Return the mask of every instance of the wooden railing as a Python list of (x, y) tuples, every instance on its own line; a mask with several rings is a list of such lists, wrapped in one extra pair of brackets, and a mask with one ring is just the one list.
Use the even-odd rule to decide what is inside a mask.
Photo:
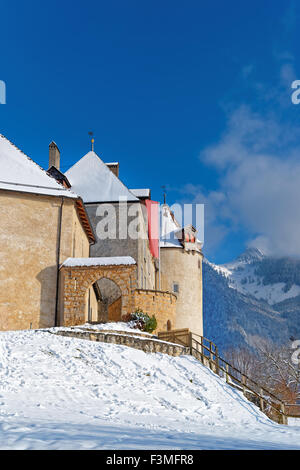
[(287, 404), (287, 403), (285, 404), (286, 412), (287, 416), (290, 418), (296, 418), (300, 419), (300, 404)]
[(161, 340), (162, 340), (179, 344), (183, 346), (190, 346), (190, 333), (189, 329), (176, 329), (174, 330), (158, 332), (157, 337)]
[(190, 347), (190, 354), (200, 361), (204, 365), (208, 367), (216, 374), (224, 378), (228, 384), (242, 391), (245, 397), (257, 405), (268, 417), (277, 422), (283, 424), (288, 424), (288, 417), (296, 417), (300, 418), (300, 405), (293, 405), (287, 404), (282, 400), (233, 366), (219, 355), (218, 347), (210, 340), (204, 337), (191, 332), (187, 329), (166, 331), (158, 333), (159, 340), (160, 339)]

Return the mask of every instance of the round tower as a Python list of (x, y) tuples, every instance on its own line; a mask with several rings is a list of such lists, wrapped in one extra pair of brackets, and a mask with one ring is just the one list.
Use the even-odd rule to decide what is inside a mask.
[(160, 269), (161, 289), (175, 293), (177, 297), (176, 308), (176, 315), (175, 324), (169, 324), (167, 329), (176, 329), (187, 328), (194, 333), (203, 336), (203, 300), (202, 277), (202, 263), (203, 255), (201, 249), (201, 244), (197, 239), (197, 232), (191, 224), (181, 229), (168, 206), (164, 204), (162, 216), (162, 239), (160, 245)]

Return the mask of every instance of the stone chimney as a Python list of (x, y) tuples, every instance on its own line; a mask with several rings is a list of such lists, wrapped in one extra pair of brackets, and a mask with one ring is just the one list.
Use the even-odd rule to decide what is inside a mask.
[(53, 165), (56, 169), (60, 170), (60, 152), (55, 142), (52, 141), (49, 146), (49, 167), (50, 169)]
[(115, 174), (115, 176), (119, 177), (119, 164), (118, 162), (115, 162), (111, 163), (106, 163), (107, 167)]

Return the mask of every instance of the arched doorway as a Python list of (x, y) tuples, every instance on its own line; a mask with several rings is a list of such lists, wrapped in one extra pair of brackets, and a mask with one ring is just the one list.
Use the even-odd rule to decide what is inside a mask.
[(61, 311), (60, 316), (60, 324), (66, 326), (80, 324), (98, 317), (95, 321), (99, 321), (99, 313), (105, 311), (102, 302), (107, 302), (107, 316), (105, 321), (119, 319), (131, 312), (134, 306), (134, 292), (136, 288), (136, 265), (133, 259), (129, 257), (119, 257), (116, 264), (115, 258), (112, 258), (112, 264), (109, 263), (110, 258), (99, 258), (83, 259), (85, 262), (72, 258), (68, 259), (61, 267), (61, 288), (60, 293), (61, 297), (60, 304)]
[(98, 309), (98, 321), (120, 321), (122, 312), (122, 292), (118, 284), (109, 278), (103, 277), (94, 284), (99, 296)]

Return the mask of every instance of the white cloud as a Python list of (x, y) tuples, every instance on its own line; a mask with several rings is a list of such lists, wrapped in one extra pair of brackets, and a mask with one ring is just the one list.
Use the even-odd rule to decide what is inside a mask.
[[(212, 214), (208, 220), (208, 229), (214, 226), (219, 234), (219, 243), (221, 239), (220, 229), (224, 226), (234, 228), (238, 223), (249, 232), (249, 243), (276, 255), (300, 255), (300, 127), (291, 122), (282, 122), (272, 113), (262, 115), (252, 112), (249, 107), (242, 105), (228, 116), (227, 126), (225, 131), (218, 143), (206, 149), (201, 153), (201, 157), (206, 164), (213, 165), (220, 173), (220, 184), (217, 192), (210, 193), (205, 196), (207, 206), (206, 213), (210, 210)], [(206, 229), (206, 241), (210, 235)]]

